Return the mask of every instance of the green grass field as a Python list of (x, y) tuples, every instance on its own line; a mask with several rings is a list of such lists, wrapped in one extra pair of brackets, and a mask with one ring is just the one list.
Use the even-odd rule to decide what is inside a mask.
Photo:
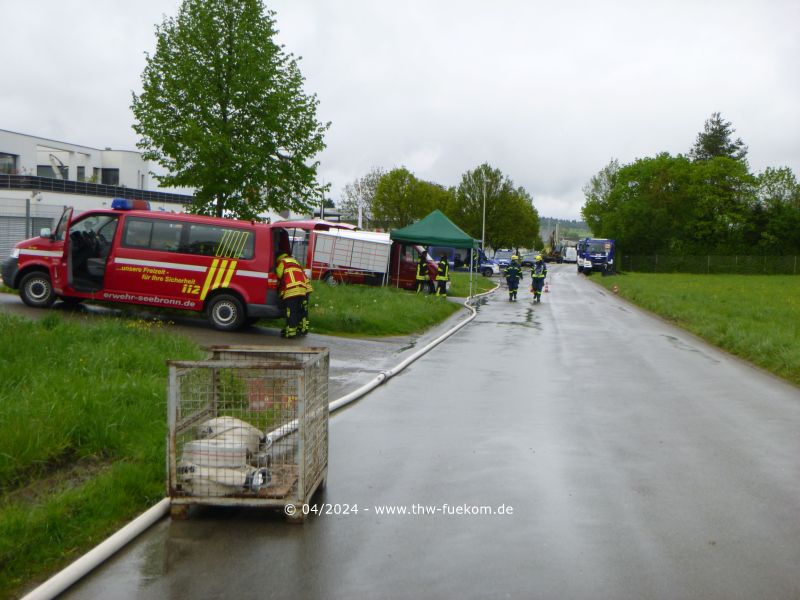
[(792, 276), (657, 274), (629, 273), (613, 277), (592, 279), (609, 289), (617, 284), (619, 295), (667, 319), (705, 339), (711, 343), (800, 386), (800, 277)]
[[(319, 281), (314, 281), (314, 290), (309, 299), (309, 317), (312, 333), (350, 337), (373, 337), (406, 335), (426, 329), (442, 321), (459, 309), (459, 305), (442, 298), (389, 287), (377, 287), (357, 285), (343, 285), (331, 286)], [(261, 319), (259, 326), (282, 328), (284, 324), (283, 319)]]
[[(449, 295), (455, 297), (465, 298), (469, 296), (469, 273), (459, 272), (450, 272), (451, 283)], [(472, 291), (473, 295), (479, 294), (493, 289), (502, 278), (501, 277), (487, 278), (480, 275), (473, 275), (473, 287)]]
[(0, 313), (0, 330), (4, 331), (0, 351), (0, 597), (9, 597), (12, 590), (71, 561), (116, 530), (120, 525), (164, 497), (164, 461), (166, 426), (166, 359), (200, 359), (204, 353), (181, 337), (168, 334), (166, 325), (138, 320), (92, 318), (82, 322), (52, 313), (38, 321), (30, 321)]

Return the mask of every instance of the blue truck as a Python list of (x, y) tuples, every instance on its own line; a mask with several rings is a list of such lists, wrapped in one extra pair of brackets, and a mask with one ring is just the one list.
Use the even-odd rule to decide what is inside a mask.
[(580, 239), (576, 245), (577, 257), (577, 271), (588, 276), (594, 272), (599, 272), (605, 275), (613, 273), (615, 267), (614, 263), (615, 243), (613, 239), (597, 238), (587, 238)]

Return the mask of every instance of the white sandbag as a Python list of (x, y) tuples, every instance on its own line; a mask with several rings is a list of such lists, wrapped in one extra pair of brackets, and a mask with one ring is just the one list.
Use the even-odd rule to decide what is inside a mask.
[(244, 445), (251, 454), (257, 452), (260, 443), (264, 436), (264, 433), (246, 422), (234, 417), (225, 416), (211, 419), (201, 423), (198, 427), (198, 437), (205, 439), (223, 440), (232, 445), (239, 446)]
[(272, 479), (269, 470), (265, 468), (244, 467), (238, 468), (225, 468), (207, 467), (194, 464), (182, 463), (178, 468), (178, 473), (187, 492), (196, 495), (213, 496), (232, 495), (239, 494), (245, 491), (257, 491), (261, 488), (267, 486)]
[(182, 462), (194, 464), (199, 466), (216, 468), (223, 467), (245, 467), (248, 459), (248, 447), (241, 443), (237, 444), (231, 440), (224, 438), (220, 439), (203, 439), (188, 441), (183, 445)]

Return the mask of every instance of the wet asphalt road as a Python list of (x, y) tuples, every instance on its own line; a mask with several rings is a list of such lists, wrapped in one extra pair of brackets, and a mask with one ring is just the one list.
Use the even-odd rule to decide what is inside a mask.
[[(514, 304), (499, 290), (479, 307), (479, 317), (402, 373), (331, 419), (328, 485), (317, 502), (359, 507), (357, 514), (312, 516), (304, 525), (287, 525), (279, 515), (262, 511), (203, 509), (186, 521), (163, 521), (63, 596), (67, 598), (483, 598), (799, 598), (800, 589), (800, 390), (726, 355), (640, 311), (575, 274), (574, 265), (551, 268), (551, 292), (536, 306), (525, 289)], [(377, 510), (390, 505), (432, 514), (380, 515)], [(451, 514), (484, 506), (505, 514)]]

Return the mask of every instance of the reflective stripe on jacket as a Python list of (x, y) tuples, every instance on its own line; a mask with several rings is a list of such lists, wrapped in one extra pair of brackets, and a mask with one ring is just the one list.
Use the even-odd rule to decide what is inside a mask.
[(293, 257), (285, 256), (280, 257), (275, 272), (279, 280), (279, 296), (283, 299), (304, 295), (310, 291), (306, 275), (299, 263)]
[(504, 271), (504, 275), (507, 279), (511, 279), (515, 280), (519, 279), (521, 280), (523, 276), (522, 269), (516, 263), (512, 262)]
[(427, 260), (420, 259), (417, 263), (416, 276), (416, 281), (421, 281), (429, 279)]
[(438, 264), (436, 280), (439, 281), (447, 281), (449, 278), (449, 264), (447, 260), (440, 260)]

